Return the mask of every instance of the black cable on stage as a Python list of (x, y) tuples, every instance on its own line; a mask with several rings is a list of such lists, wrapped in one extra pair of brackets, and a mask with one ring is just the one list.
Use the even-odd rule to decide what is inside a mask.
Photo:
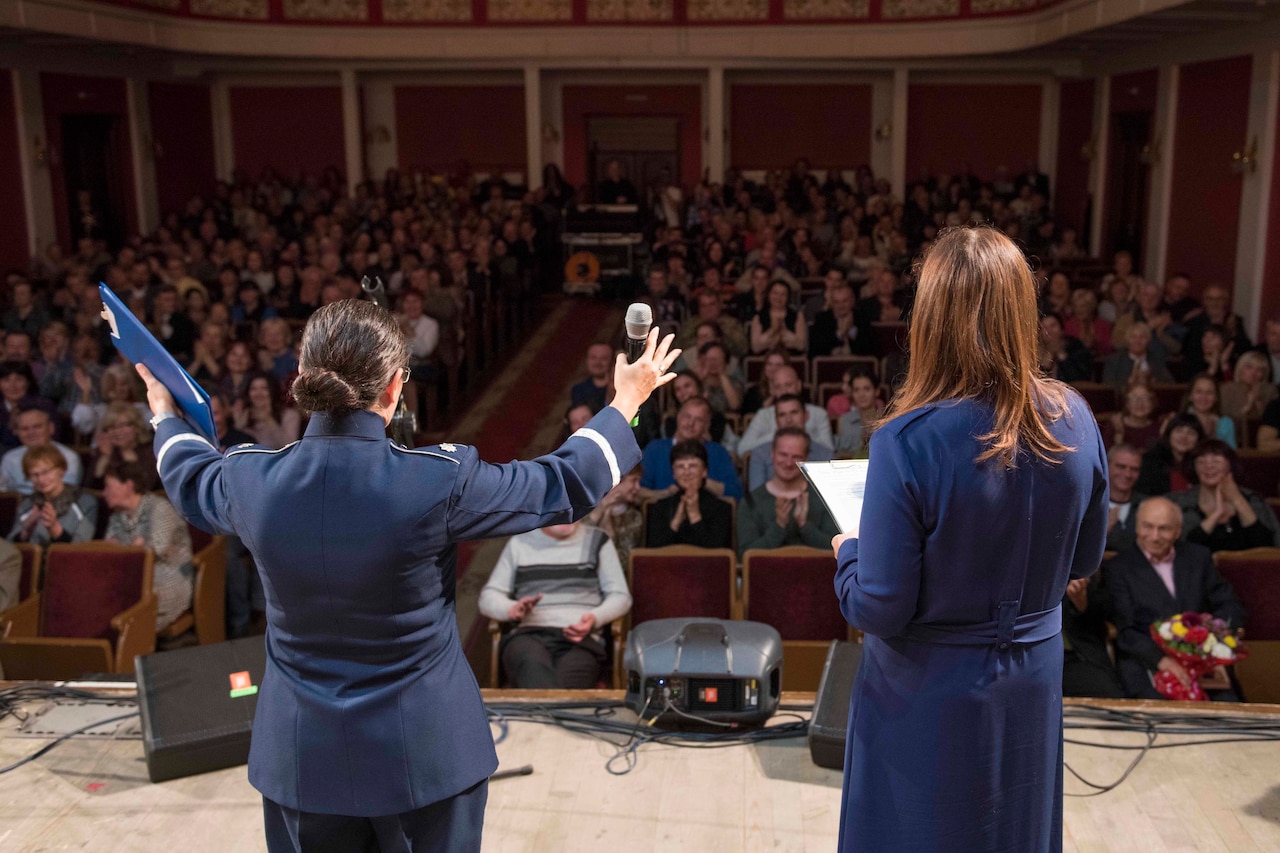
[(72, 737), (103, 725), (128, 719), (139, 716), (137, 711), (130, 713), (94, 722), (62, 735), (30, 755), (12, 764), (0, 769), (0, 776), (35, 760)]

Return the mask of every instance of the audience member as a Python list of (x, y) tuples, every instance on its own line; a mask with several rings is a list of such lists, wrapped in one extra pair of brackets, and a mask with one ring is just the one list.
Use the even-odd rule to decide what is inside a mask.
[(621, 478), (619, 482), (584, 520), (587, 525), (597, 528), (606, 534), (615, 546), (619, 560), (625, 571), (629, 565), (630, 552), (641, 545), (644, 533), (644, 523), (643, 514), (638, 504), (642, 467), (637, 465)]
[(9, 541), (27, 542), (44, 547), (55, 542), (72, 543), (89, 541), (95, 535), (99, 506), (95, 497), (82, 491), (79, 486), (65, 484), (67, 464), (61, 453), (51, 445), (39, 445), (28, 450), (22, 460), (23, 473), (33, 486), (33, 491), (19, 503), (13, 527), (7, 537)]
[(1191, 279), (1184, 273), (1174, 273), (1164, 284), (1164, 307), (1169, 313), (1174, 323), (1178, 325), (1184, 325), (1187, 320), (1202, 310), (1199, 302), (1190, 295), (1191, 285)]
[(716, 340), (700, 345), (697, 351), (696, 363), (693, 369), (701, 381), (704, 395), (715, 413), (725, 414), (737, 411), (741, 406), (744, 387), (742, 379), (731, 370), (727, 349)]
[(592, 343), (587, 350), (586, 359), (587, 378), (576, 384), (571, 389), (570, 396), (572, 405), (586, 404), (598, 411), (607, 405), (614, 363), (614, 350), (606, 343)]
[(1244, 352), (1236, 363), (1234, 381), (1223, 384), (1220, 389), (1222, 413), (1243, 427), (1259, 420), (1270, 402), (1280, 397), (1280, 390), (1269, 381), (1269, 360), (1259, 352)]
[(1160, 424), (1156, 416), (1156, 396), (1149, 386), (1141, 382), (1135, 382), (1125, 390), (1120, 409), (1101, 425), (1108, 446), (1123, 443), (1129, 444), (1144, 453), (1156, 443), (1160, 434)]
[[(804, 432), (808, 420), (811, 415), (798, 395), (782, 395), (774, 406), (776, 427), (774, 435), (785, 429), (798, 429)], [(763, 485), (774, 476), (774, 453), (767, 451), (762, 444), (752, 450), (749, 455), (747, 491), (753, 491)], [(831, 447), (811, 441), (806, 448), (806, 460), (817, 461), (830, 461), (834, 456), (834, 451)]]
[(1238, 486), (1240, 463), (1234, 450), (1220, 440), (1212, 439), (1203, 442), (1191, 452), (1188, 462), (1187, 478), (1191, 487), (1168, 496), (1182, 510), (1182, 532), (1188, 542), (1204, 546), (1211, 551), (1240, 550), (1256, 547), (1280, 547), (1280, 522), (1261, 496), (1249, 489)]
[(696, 340), (697, 331), (706, 323), (713, 323), (719, 328), (720, 338), (732, 359), (739, 359), (747, 355), (750, 349), (746, 331), (738, 320), (725, 312), (721, 295), (715, 288), (703, 287), (696, 295), (697, 313), (682, 325), (673, 345), (687, 353), (696, 350), (696, 344), (702, 342)]
[(856, 350), (856, 339), (859, 334), (854, 315), (855, 299), (853, 289), (842, 282), (828, 293), (828, 307), (815, 315), (810, 335), (809, 356), (852, 355)]
[(1065, 333), (1060, 317), (1053, 313), (1043, 314), (1040, 320), (1041, 341), (1040, 350), (1040, 366), (1045, 375), (1070, 383), (1093, 380), (1093, 354), (1080, 340)]
[(1106, 359), (1103, 368), (1103, 383), (1121, 391), (1132, 382), (1137, 381), (1148, 383), (1172, 383), (1173, 379), (1160, 355), (1155, 352), (1149, 327), (1142, 321), (1133, 321), (1122, 339), (1118, 334), (1116, 339), (1124, 341), (1125, 349), (1118, 350)]
[[(286, 320), (274, 316), (261, 322), (257, 338), (259, 350), (259, 367), (262, 372), (270, 376), (278, 383), (283, 386), (287, 385), (298, 372), (298, 359), (292, 348), (292, 332)], [(413, 353), (412, 346), (416, 342), (411, 338), (411, 354)]]
[(29, 365), (24, 362), (7, 360), (0, 363), (0, 437), (0, 451), (5, 451), (16, 447), (22, 443), (17, 429), (16, 416), (23, 411), (37, 409), (45, 412), (50, 418), (51, 425), (55, 413), (54, 406), (48, 401), (33, 395), (35, 382)]
[(0, 613), (18, 604), (21, 596), (22, 555), (14, 545), (5, 540), (0, 540)]
[(138, 387), (136, 383), (136, 374), (123, 364), (113, 364), (101, 372), (96, 392), (91, 382), (90, 373), (84, 370), (79, 371), (74, 378), (78, 390), (77, 401), (71, 411), (71, 420), (74, 431), (79, 435), (91, 436), (97, 433), (109, 406), (115, 403), (122, 403), (133, 406), (145, 420), (150, 420), (151, 413), (146, 403), (138, 401)]
[(883, 415), (885, 407), (880, 395), (879, 387), (874, 377), (865, 375), (852, 376), (850, 383), (850, 408), (838, 420), (838, 433), (834, 450), (837, 458), (848, 458), (860, 456), (866, 453), (871, 434)]
[(1131, 698), (1162, 699), (1152, 681), (1156, 671), (1171, 671), (1185, 686), (1191, 684), (1187, 671), (1174, 659), (1164, 654), (1150, 635), (1150, 625), (1182, 612), (1207, 612), (1237, 628), (1244, 626), (1245, 613), (1229, 584), (1217, 573), (1209, 549), (1191, 542), (1178, 542), (1182, 524), (1180, 508), (1170, 499), (1155, 497), (1146, 499), (1138, 509), (1136, 542), (1117, 554), (1103, 569), (1112, 597), (1117, 634), (1116, 645), (1119, 674), (1126, 693)]
[(16, 418), (15, 429), (21, 445), (5, 453), (0, 460), (0, 491), (17, 491), (25, 495), (33, 494), (33, 486), (24, 473), (22, 461), (28, 451), (37, 446), (52, 445), (62, 456), (66, 462), (64, 481), (69, 485), (78, 486), (82, 480), (82, 465), (79, 455), (69, 448), (53, 440), (54, 430), (52, 420), (44, 409), (33, 408), (19, 411)]
[(1190, 453), (1205, 439), (1206, 434), (1200, 421), (1194, 414), (1180, 413), (1168, 418), (1155, 445), (1143, 455), (1141, 471), (1135, 489), (1140, 493), (1150, 495), (1165, 495), (1172, 491), (1181, 491), (1190, 487), (1190, 480), (1187, 473), (1190, 462)]
[(1109, 506), (1106, 551), (1119, 552), (1134, 542), (1137, 516), (1136, 509), (1147, 496), (1135, 491), (1135, 486), (1141, 471), (1142, 455), (1133, 446), (1121, 443), (1113, 446), (1108, 452)]
[(251, 378), (245, 398), (235, 401), (231, 408), (236, 427), (254, 438), (255, 443), (274, 449), (280, 449), (298, 440), (301, 435), (301, 416), (297, 409), (282, 402), (283, 395), (271, 374), (265, 373)]
[(1113, 330), (1109, 322), (1098, 315), (1098, 302), (1096, 294), (1091, 289), (1081, 288), (1072, 292), (1070, 300), (1070, 312), (1063, 324), (1064, 333), (1080, 340), (1095, 357), (1105, 357), (1112, 352)]
[(140, 463), (149, 471), (154, 480), (158, 482), (158, 473), (152, 443), (152, 431), (135, 406), (123, 402), (109, 403), (100, 422), (98, 431), (94, 437), (93, 450), (88, 469), (85, 473), (84, 486), (93, 489), (102, 489), (106, 472), (113, 465), (121, 462)]
[(755, 548), (774, 548), (797, 544), (826, 549), (839, 530), (820, 499), (812, 496), (797, 463), (813, 459), (809, 435), (800, 426), (789, 425), (780, 427), (774, 435), (770, 451), (770, 478), (752, 489), (739, 508), (737, 517), (739, 554)]
[(780, 347), (797, 354), (805, 354), (807, 350), (807, 327), (803, 315), (790, 306), (791, 290), (785, 282), (773, 281), (768, 287), (765, 306), (753, 316), (750, 328), (750, 345), (753, 353), (761, 353)]
[(1198, 418), (1206, 437), (1214, 437), (1223, 441), (1233, 448), (1237, 447), (1235, 425), (1232, 419), (1221, 414), (1218, 385), (1211, 376), (1203, 373), (1193, 378), (1180, 411), (1194, 415)]
[[(776, 404), (763, 406), (756, 413), (739, 442), (739, 452), (744, 454), (771, 441), (773, 434), (777, 427), (775, 408)], [(829, 448), (834, 446), (829, 420), (821, 407), (806, 403), (805, 408), (808, 413), (805, 429), (816, 443)], [(799, 376), (793, 367), (786, 365), (776, 369), (770, 384), (770, 390), (775, 401), (786, 395), (801, 396), (803, 389)]]
[(103, 495), (112, 512), (104, 539), (121, 544), (150, 548), (154, 552), (153, 575), (153, 590), (158, 601), (156, 630), (162, 630), (191, 607), (193, 587), (192, 547), (188, 528), (165, 497), (150, 491), (154, 486), (153, 473), (140, 463), (120, 462), (109, 468), (105, 477)]
[(1164, 308), (1162, 287), (1156, 283), (1145, 282), (1139, 286), (1134, 307), (1118, 316), (1113, 327), (1113, 338), (1118, 341), (1127, 340), (1130, 328), (1136, 323), (1144, 323), (1150, 332), (1151, 338), (1148, 351), (1158, 362), (1167, 363), (1169, 358), (1181, 352), (1182, 346), (1180, 337), (1184, 330), (1175, 325), (1168, 310)]
[(740, 411), (742, 415), (753, 414), (763, 407), (772, 405), (775, 392), (772, 385), (777, 370), (790, 364), (790, 356), (785, 349), (778, 348), (772, 351), (765, 356), (761, 375), (755, 384), (748, 387), (744, 395)]
[(1201, 341), (1205, 330), (1211, 326), (1221, 326), (1230, 353), (1243, 354), (1251, 348), (1251, 341), (1244, 332), (1243, 318), (1231, 311), (1229, 293), (1222, 285), (1212, 284), (1205, 288), (1202, 296), (1203, 312), (1186, 319), (1183, 352), (1183, 365), (1187, 376), (1204, 371), (1206, 366), (1201, 349)]
[(710, 548), (732, 547), (732, 506), (708, 489), (708, 456), (704, 441), (686, 439), (676, 443), (670, 448), (669, 459), (676, 486), (675, 493), (654, 502), (648, 507), (645, 546), (650, 548), (678, 544)]
[(675, 432), (672, 437), (653, 440), (644, 448), (642, 462), (643, 469), (642, 492), (647, 498), (654, 499), (676, 495), (683, 490), (675, 480), (671, 460), (671, 452), (674, 444), (690, 441), (700, 441), (704, 444), (707, 481), (705, 487), (714, 494), (739, 499), (743, 496), (742, 485), (728, 451), (720, 444), (710, 440), (709, 433), (712, 410), (704, 397), (691, 397), (682, 404), (677, 415)]
[(517, 688), (544, 689), (580, 689), (597, 687), (607, 658), (602, 629), (628, 612), (632, 602), (621, 563), (608, 536), (600, 530), (578, 522), (535, 530), (509, 538), (479, 597), (479, 612), (494, 620), (517, 624), (500, 642), (500, 659), (509, 684)]
[(1108, 624), (1114, 619), (1109, 590), (1099, 571), (1091, 577), (1069, 580), (1062, 605), (1062, 634), (1064, 650), (1063, 696), (1105, 698), (1124, 698), (1124, 691), (1108, 650)]

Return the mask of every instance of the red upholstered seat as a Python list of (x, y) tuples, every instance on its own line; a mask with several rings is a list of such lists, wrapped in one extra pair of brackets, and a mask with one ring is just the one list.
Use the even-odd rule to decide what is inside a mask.
[(633, 601), (629, 624), (635, 625), (654, 619), (680, 617), (737, 618), (735, 553), (729, 549), (707, 549), (681, 545), (660, 548), (638, 548), (631, 551), (628, 572), (628, 581)]
[[(763, 374), (763, 368), (766, 357), (765, 355), (747, 356), (743, 361), (743, 367), (746, 381), (750, 384), (756, 384)], [(807, 383), (809, 379), (809, 362), (806, 356), (791, 355), (790, 364), (796, 371), (802, 383)]]
[(1166, 413), (1178, 411), (1189, 390), (1189, 385), (1185, 383), (1175, 383), (1171, 384), (1153, 384), (1152, 389), (1156, 399), (1158, 413)]
[(872, 333), (877, 357), (884, 357), (894, 352), (905, 351), (907, 347), (909, 325), (904, 322), (873, 322), (872, 327)]
[(778, 630), (784, 640), (824, 641), (849, 639), (850, 628), (840, 611), (833, 584), (837, 564), (831, 550), (795, 546), (776, 549), (752, 549), (744, 554), (743, 583), (743, 613), (745, 619), (768, 624)]
[(835, 383), (839, 385), (845, 372), (851, 368), (868, 376), (875, 376), (878, 372), (878, 359), (868, 356), (819, 356), (812, 359), (810, 384), (816, 388), (827, 383)]
[(1115, 390), (1109, 386), (1092, 382), (1077, 382), (1072, 385), (1081, 395), (1095, 415), (1115, 411), (1118, 407), (1118, 402)]
[(1246, 627), (1246, 641), (1280, 641), (1280, 548), (1257, 548), (1244, 551), (1216, 553), (1215, 560), (1219, 571), (1231, 586), (1244, 607), (1247, 618)]
[(1272, 497), (1280, 494), (1280, 453), (1266, 453), (1254, 450), (1240, 450), (1238, 453), (1241, 471), (1239, 484), (1256, 492), (1263, 497)]
[(151, 594), (151, 568), (146, 549), (92, 543), (88, 545), (53, 545), (49, 550), (45, 569), (39, 635), (45, 637), (82, 638), (101, 638), (114, 642), (116, 633), (111, 624), (112, 618)]
[(188, 528), (191, 540), (192, 553), (195, 554), (203, 550), (212, 542), (214, 538), (212, 534), (208, 533), (192, 524), (188, 523)]
[(6, 536), (13, 527), (17, 513), (17, 509), (23, 496), (19, 492), (5, 491), (0, 493), (0, 536)]

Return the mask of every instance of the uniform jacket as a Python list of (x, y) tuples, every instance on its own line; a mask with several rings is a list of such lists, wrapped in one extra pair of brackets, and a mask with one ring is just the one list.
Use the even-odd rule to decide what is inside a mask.
[(554, 452), (530, 462), (482, 463), (474, 448), (449, 443), (413, 451), (386, 439), (382, 417), (365, 410), (341, 417), (315, 414), (302, 439), (277, 451), (244, 444), (222, 455), (179, 418), (161, 421), (155, 439), (157, 466), (174, 505), (191, 523), (216, 533), (238, 535), (252, 553), (262, 576), (267, 606), (267, 663), (257, 705), (249, 762), (249, 781), (268, 799), (301, 811), (356, 816), (380, 816), (410, 811), (460, 793), (490, 775), (498, 764), (479, 691), (461, 648), (455, 617), (456, 542), (514, 534), (583, 517), (641, 457), (630, 430), (619, 411), (607, 407)]

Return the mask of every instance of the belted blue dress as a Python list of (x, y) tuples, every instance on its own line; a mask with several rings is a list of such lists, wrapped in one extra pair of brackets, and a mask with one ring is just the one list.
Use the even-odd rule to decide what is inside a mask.
[(1062, 850), (1062, 646), (1060, 605), (1069, 577), (1085, 577), (1098, 569), (1104, 548), (1108, 502), (1105, 453), (1095, 420), (1082, 398), (1069, 391), (1069, 409), (1051, 425), (1053, 436), (1073, 450), (1052, 465), (1023, 452), (1011, 468), (998, 460), (976, 462), (995, 420), (992, 406), (977, 400), (955, 400), (923, 407), (888, 422), (873, 435), (859, 539), (845, 541), (839, 552), (835, 585), (845, 619), (865, 633), (862, 661), (853, 690), (846, 753), (840, 847), (842, 851), (1029, 853)]

